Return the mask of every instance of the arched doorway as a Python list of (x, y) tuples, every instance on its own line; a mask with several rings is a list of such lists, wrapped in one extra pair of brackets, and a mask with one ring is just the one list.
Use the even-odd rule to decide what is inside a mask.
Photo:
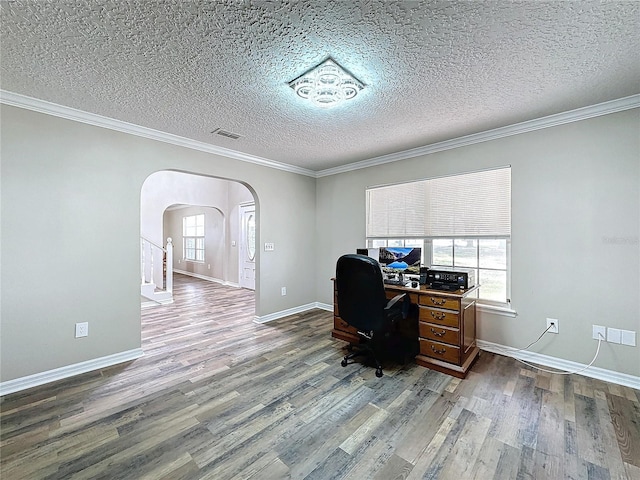
[[(158, 171), (146, 178), (141, 190), (141, 238), (163, 247), (168, 238), (172, 238), (173, 250), (172, 269), (180, 273), (234, 287), (240, 287), (242, 275), (241, 267), (242, 257), (246, 252), (246, 226), (242, 222), (241, 209), (253, 204), (253, 252), (254, 272), (256, 261), (255, 239), (257, 232), (257, 215), (255, 194), (248, 186), (238, 181), (176, 171)], [(255, 274), (252, 288), (255, 288)]]

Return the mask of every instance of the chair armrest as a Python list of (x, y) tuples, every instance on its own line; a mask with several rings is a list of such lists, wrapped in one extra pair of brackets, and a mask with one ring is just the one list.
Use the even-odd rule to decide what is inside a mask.
[(385, 310), (388, 310), (396, 304), (399, 300), (403, 298), (407, 295), (406, 293), (402, 293), (402, 294), (397, 295), (390, 300), (387, 304), (385, 308)]

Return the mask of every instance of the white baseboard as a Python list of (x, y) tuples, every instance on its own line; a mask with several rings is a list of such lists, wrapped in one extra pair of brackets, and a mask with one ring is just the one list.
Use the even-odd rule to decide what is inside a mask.
[[(519, 350), (514, 348), (482, 340), (477, 340), (478, 347), (483, 350), (503, 355), (563, 371), (572, 372), (584, 369), (587, 365), (541, 354), (532, 352)], [(617, 384), (640, 390), (640, 377), (591, 366), (578, 373), (584, 376)]]
[(150, 300), (145, 300), (147, 301), (141, 301), (141, 309), (144, 309), (152, 307), (158, 306), (161, 304), (158, 302)]
[(328, 304), (317, 302), (316, 303), (316, 308), (317, 308), (328, 311), (333, 312), (334, 308), (333, 304)]
[(168, 305), (174, 303), (173, 297), (168, 299), (160, 300), (153, 300), (141, 301), (141, 309), (143, 309), (164, 305)]
[(176, 269), (172, 270), (177, 273), (189, 276), (203, 280), (221, 284), (227, 286), (235, 287), (240, 289), (240, 285), (238, 283), (232, 282), (227, 281), (213, 277), (211, 277), (195, 273)]
[(292, 315), (317, 308), (325, 310), (333, 311), (333, 306), (317, 302), (314, 302), (296, 307), (262, 316), (254, 316), (254, 322), (259, 324), (265, 323), (279, 319), (287, 316)]
[(144, 354), (143, 349), (139, 348), (86, 361), (16, 379), (0, 383), (0, 396), (6, 395), (55, 381), (61, 380), (92, 371), (109, 367), (142, 357)]

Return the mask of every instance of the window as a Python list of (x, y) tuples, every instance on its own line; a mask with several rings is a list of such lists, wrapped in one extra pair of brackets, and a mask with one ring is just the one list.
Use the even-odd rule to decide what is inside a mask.
[(204, 214), (183, 217), (183, 256), (185, 260), (200, 262), (204, 262)]
[(367, 245), (371, 247), (392, 246), (421, 246), (423, 253), (423, 264), (433, 268), (444, 267), (475, 269), (476, 281), (481, 285), (479, 297), (484, 303), (509, 304), (510, 290), (511, 180), (510, 167), (498, 169), (367, 189)]
[(504, 238), (484, 238), (442, 239), (431, 239), (431, 264), (432, 268), (445, 267), (458, 267), (474, 270), (477, 283), (481, 285), (481, 298), (500, 303), (508, 303), (507, 261), (509, 241)]

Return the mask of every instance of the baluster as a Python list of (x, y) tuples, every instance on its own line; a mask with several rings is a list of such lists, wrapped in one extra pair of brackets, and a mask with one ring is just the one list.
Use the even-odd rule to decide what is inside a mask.
[(172, 273), (173, 265), (173, 249), (172, 238), (168, 236), (166, 247), (166, 291), (172, 293), (173, 283), (173, 277)]
[[(157, 287), (158, 283), (155, 278), (156, 276), (155, 272), (156, 262), (156, 249), (154, 245), (150, 245), (150, 254), (151, 252), (150, 259), (150, 276), (151, 282), (155, 284)], [(161, 283), (160, 286), (162, 286)]]
[(145, 283), (149, 283), (153, 281), (152, 272), (152, 262), (153, 264), (151, 244), (147, 241), (144, 241), (144, 260), (145, 258), (144, 267), (144, 279)]

